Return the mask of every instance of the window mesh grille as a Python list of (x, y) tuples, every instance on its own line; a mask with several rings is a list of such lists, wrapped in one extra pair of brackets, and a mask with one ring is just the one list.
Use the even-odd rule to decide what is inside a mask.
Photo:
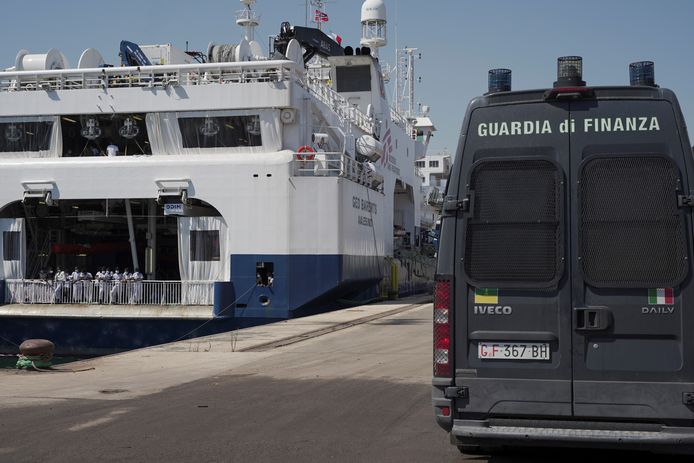
[(562, 197), (561, 175), (554, 163), (544, 160), (490, 160), (477, 164), (472, 173), (470, 187), (472, 198), (471, 216), (468, 220), (466, 231), (465, 268), (468, 278), (478, 286), (495, 287), (547, 287), (555, 285), (561, 275), (562, 268), (563, 242), (561, 219)]
[(588, 161), (583, 166), (579, 188), (580, 201), (579, 250), (584, 277), (587, 283), (597, 287), (638, 288), (675, 287), (685, 278), (688, 270), (686, 236), (683, 217), (677, 203), (677, 195), (679, 174), (676, 166), (666, 157), (652, 156), (618, 156), (596, 158)]

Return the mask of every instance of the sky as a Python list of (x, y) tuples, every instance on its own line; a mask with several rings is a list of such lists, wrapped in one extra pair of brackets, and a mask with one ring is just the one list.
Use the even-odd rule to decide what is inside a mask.
[[(415, 101), (431, 107), (430, 116), (438, 130), (430, 146), (430, 154), (443, 150), (455, 151), (466, 107), (470, 100), (486, 91), (488, 70), (499, 67), (513, 69), (513, 89), (547, 88), (556, 80), (556, 57), (579, 54), (584, 60), (584, 79), (588, 85), (628, 85), (628, 64), (635, 61), (654, 60), (656, 84), (673, 90), (678, 95), (688, 126), (694, 127), (694, 28), (690, 26), (694, 13), (694, 0), (583, 0), (579, 2), (557, 0), (385, 0), (388, 12), (388, 46), (381, 50), (380, 58), (383, 65), (395, 65), (395, 47), (415, 47), (422, 56), (415, 63), (415, 76), (422, 79), (416, 87)], [(117, 63), (118, 44), (123, 39), (143, 44), (170, 43), (182, 49), (205, 51), (209, 42), (234, 43), (241, 39), (242, 31), (235, 23), (235, 12), (242, 8), (238, 0), (59, 0), (33, 0), (29, 2), (3, 2), (3, 13), (0, 18), (0, 68), (11, 67), (20, 48), (43, 54), (51, 48), (60, 49), (75, 67), (82, 50), (91, 47), (98, 49), (109, 63)], [(304, 26), (306, 13), (304, 0), (258, 0), (256, 10), (262, 20), (255, 37), (265, 46), (270, 35), (277, 35), (282, 20)], [(343, 36), (343, 45), (359, 46), (361, 0), (328, 0), (325, 9), (330, 21), (323, 28)]]

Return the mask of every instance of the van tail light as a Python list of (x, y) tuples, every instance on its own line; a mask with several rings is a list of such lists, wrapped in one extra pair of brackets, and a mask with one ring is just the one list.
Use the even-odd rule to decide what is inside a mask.
[(433, 375), (436, 377), (452, 377), (452, 369), (451, 364), (452, 360), (451, 349), (451, 310), (452, 288), (451, 279), (444, 280), (437, 277), (437, 281), (435, 282), (433, 323)]

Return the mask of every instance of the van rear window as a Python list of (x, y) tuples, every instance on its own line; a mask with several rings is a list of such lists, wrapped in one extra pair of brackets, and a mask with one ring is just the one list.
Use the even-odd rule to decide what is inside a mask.
[(467, 221), (465, 245), (465, 272), (471, 283), (478, 287), (550, 287), (556, 285), (563, 270), (563, 243), (562, 218), (563, 196), (562, 175), (556, 163), (543, 159), (514, 159), (512, 160), (483, 160), (473, 166), (470, 182), (471, 214)]
[(673, 161), (662, 155), (605, 155), (587, 159), (582, 166), (579, 188), (580, 201), (579, 248), (584, 279), (590, 286), (620, 288), (657, 288), (678, 286), (688, 273), (686, 236), (684, 216), (677, 203), (679, 172)]

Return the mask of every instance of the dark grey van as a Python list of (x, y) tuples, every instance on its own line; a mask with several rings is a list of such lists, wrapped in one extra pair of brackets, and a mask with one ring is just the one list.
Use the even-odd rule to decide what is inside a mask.
[(652, 62), (631, 63), (631, 86), (589, 87), (582, 81), (580, 56), (559, 58), (557, 82), (548, 90), (510, 91), (510, 70), (490, 70), (490, 92), (472, 101), (466, 114), (444, 205), (435, 292), (433, 403), (437, 423), (450, 433), (451, 441), (464, 453), (488, 452), (504, 446), (562, 446), (631, 449), (694, 454), (694, 335), (694, 287), (692, 280), (694, 165), (685, 124), (675, 94), (654, 84)]

